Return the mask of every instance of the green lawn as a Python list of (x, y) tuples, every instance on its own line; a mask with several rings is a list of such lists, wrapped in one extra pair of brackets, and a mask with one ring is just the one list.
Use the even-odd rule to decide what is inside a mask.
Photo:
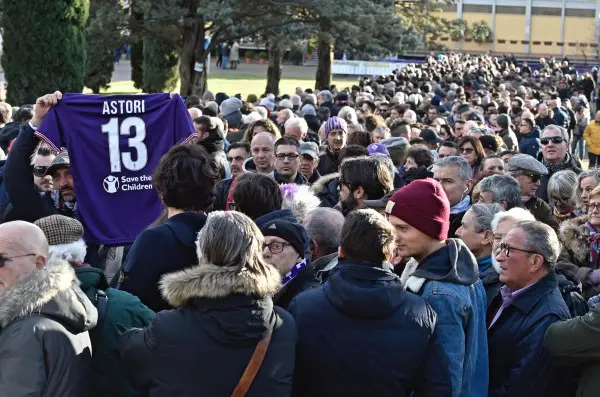
[[(247, 74), (217, 75), (213, 77), (209, 77), (208, 87), (213, 93), (224, 92), (230, 96), (240, 93), (244, 99), (250, 94), (255, 94), (259, 96), (263, 93), (266, 85), (266, 76)], [(293, 94), (296, 87), (310, 88), (314, 88), (314, 79), (300, 78), (282, 78), (280, 85), (280, 90), (282, 94)], [(133, 87), (133, 81), (121, 81), (111, 83), (109, 88), (103, 93), (110, 94), (131, 94), (141, 92)], [(340, 89), (356, 84), (357, 79), (334, 79), (332, 84), (336, 84)], [(92, 92), (86, 88), (84, 92), (88, 93)]]

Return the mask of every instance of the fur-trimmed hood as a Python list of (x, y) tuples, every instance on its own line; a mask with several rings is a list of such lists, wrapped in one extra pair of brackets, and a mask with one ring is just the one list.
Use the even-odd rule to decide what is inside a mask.
[(265, 264), (262, 272), (244, 267), (241, 273), (237, 267), (223, 266), (217, 266), (210, 264), (201, 264), (163, 276), (160, 282), (160, 287), (163, 297), (174, 307), (184, 307), (189, 300), (196, 298), (206, 298), (215, 299), (224, 298), (234, 294), (238, 294), (259, 297), (274, 295), (281, 286), (281, 277), (278, 271), (273, 266)]
[(331, 173), (320, 178), (312, 185), (312, 189), (315, 194), (318, 195), (322, 194), (325, 190), (326, 186), (333, 180), (340, 177), (340, 173)]
[(588, 218), (587, 216), (577, 218), (568, 220), (561, 223), (559, 232), (561, 241), (562, 241), (566, 249), (570, 251), (576, 261), (581, 264), (588, 262), (589, 250), (589, 246), (588, 239), (592, 231), (586, 225)]
[(0, 328), (4, 328), (15, 321), (33, 314), (39, 314), (53, 319), (60, 323), (71, 332), (77, 334), (93, 328), (97, 321), (97, 311), (89, 300), (77, 285), (74, 271), (68, 262), (58, 259), (49, 259), (47, 264), (41, 269), (37, 270), (14, 286), (0, 293)]

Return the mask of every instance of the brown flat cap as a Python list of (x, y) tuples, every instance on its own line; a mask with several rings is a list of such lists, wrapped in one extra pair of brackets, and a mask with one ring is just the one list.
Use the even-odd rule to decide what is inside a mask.
[(39, 219), (34, 222), (44, 233), (50, 246), (73, 243), (82, 239), (84, 232), (83, 225), (76, 219), (61, 215), (53, 215)]

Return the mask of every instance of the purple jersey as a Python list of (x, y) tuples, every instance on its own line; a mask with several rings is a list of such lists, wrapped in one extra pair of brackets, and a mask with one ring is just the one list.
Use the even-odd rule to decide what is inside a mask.
[(77, 202), (77, 214), (85, 229), (85, 240), (90, 243), (107, 244), (127, 244), (135, 240), (136, 236), (159, 216), (163, 207), (153, 186), (152, 176), (161, 158), (171, 147), (188, 139), (195, 133), (192, 122), (181, 98), (177, 94), (172, 98), (166, 94), (105, 96), (101, 95), (65, 94), (60, 102), (49, 111), (36, 134), (56, 151), (60, 148), (68, 148)]

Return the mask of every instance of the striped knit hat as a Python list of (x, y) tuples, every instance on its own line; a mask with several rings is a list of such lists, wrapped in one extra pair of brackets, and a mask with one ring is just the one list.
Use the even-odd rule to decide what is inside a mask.
[(343, 119), (339, 117), (334, 116), (329, 119), (326, 123), (325, 128), (325, 132), (326, 138), (332, 131), (337, 130), (341, 130), (345, 132), (346, 133), (348, 133), (348, 127), (347, 122)]

